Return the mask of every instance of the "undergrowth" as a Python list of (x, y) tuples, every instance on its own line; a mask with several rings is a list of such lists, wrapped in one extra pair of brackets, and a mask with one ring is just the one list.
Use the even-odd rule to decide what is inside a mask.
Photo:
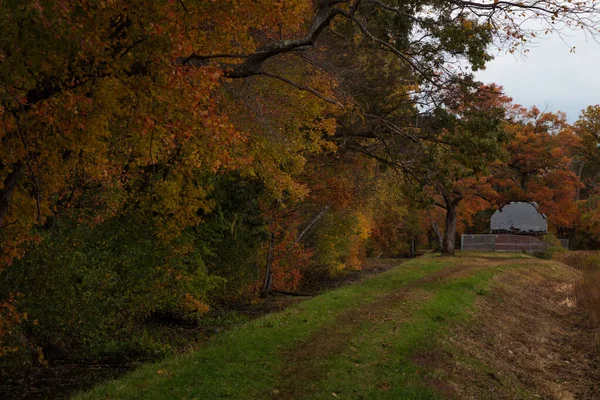
[(562, 262), (575, 268), (582, 272), (582, 277), (576, 285), (575, 290), (578, 305), (587, 315), (591, 324), (596, 328), (596, 342), (600, 346), (600, 252), (596, 251), (572, 251), (572, 252), (553, 253), (553, 259)]

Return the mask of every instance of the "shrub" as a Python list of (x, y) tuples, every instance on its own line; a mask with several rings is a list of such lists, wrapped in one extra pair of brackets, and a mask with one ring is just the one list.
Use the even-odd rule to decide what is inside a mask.
[(553, 247), (562, 247), (560, 240), (553, 234), (552, 233), (548, 233), (542, 237), (542, 241), (552, 246)]
[(553, 259), (562, 262), (575, 268), (582, 271), (589, 269), (594, 269), (596, 265), (600, 265), (600, 252), (594, 251), (564, 251), (562, 252), (557, 252), (553, 254)]
[(170, 241), (161, 240), (153, 214), (133, 204), (128, 214), (110, 218), (92, 225), (80, 223), (77, 210), (65, 210), (47, 227), (39, 232), (40, 242), (27, 248), (26, 256), (0, 273), (0, 366), (31, 364), (38, 356), (40, 346), (48, 356), (75, 358), (100, 358), (107, 355), (123, 357), (157, 357), (169, 352), (174, 339), (160, 333), (155, 323), (196, 323), (211, 306), (253, 295), (252, 289), (257, 277), (257, 266), (263, 257), (268, 240), (266, 225), (259, 206), (259, 198), (264, 189), (255, 181), (224, 175), (210, 178), (215, 208), (211, 214), (203, 214), (203, 223), (187, 229)]
[(535, 257), (543, 259), (553, 259), (555, 254), (563, 253), (569, 251), (560, 246), (554, 246), (550, 247), (545, 250), (541, 251), (534, 251), (533, 254)]
[[(27, 313), (28, 318), (21, 323), (22, 334), (28, 338), (32, 346), (41, 346), (47, 354), (63, 357), (99, 357), (106, 353), (114, 353), (119, 344), (130, 349), (135, 348), (136, 357), (144, 354), (143, 343), (134, 339), (142, 329), (143, 322), (153, 313), (189, 313), (206, 311), (210, 291), (219, 283), (219, 278), (208, 274), (203, 261), (205, 255), (201, 246), (194, 246), (192, 238), (183, 236), (180, 241), (161, 246), (156, 243), (151, 223), (121, 216), (94, 226), (89, 226), (65, 219), (59, 222), (51, 232), (44, 232), (40, 243), (30, 248), (25, 258), (15, 263), (0, 274), (3, 285), (0, 289), (0, 298), (8, 298), (11, 293), (23, 293), (18, 302), (19, 311)], [(156, 349), (149, 349), (149, 353), (156, 354)]]

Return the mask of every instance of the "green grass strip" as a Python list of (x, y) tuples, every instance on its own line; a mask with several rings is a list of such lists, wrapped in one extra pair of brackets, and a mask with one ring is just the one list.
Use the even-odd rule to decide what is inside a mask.
[(400, 314), (409, 314), (409, 320), (399, 325), (395, 320), (366, 324), (349, 345), (349, 350), (328, 361), (327, 375), (318, 385), (318, 389), (307, 398), (320, 399), (327, 393), (333, 397), (348, 399), (441, 399), (440, 394), (436, 393), (427, 382), (434, 377), (425, 365), (421, 365), (417, 356), (434, 357), (440, 340), (452, 323), (469, 317), (473, 309), (476, 297), (487, 290), (489, 280), (501, 270), (497, 267), (491, 267), (462, 278), (434, 283), (420, 287), (431, 294), (427, 302), (416, 304), (398, 304), (396, 308)]
[[(493, 276), (509, 268), (531, 267), (535, 263), (511, 263), (508, 257), (481, 257), (464, 255), (457, 258), (425, 257), (407, 262), (391, 270), (357, 284), (344, 287), (306, 301), (284, 311), (255, 320), (218, 336), (199, 351), (142, 367), (118, 380), (107, 383), (80, 395), (76, 399), (261, 399), (286, 398), (321, 399), (325, 398), (360, 399), (442, 399), (433, 388), (440, 372), (428, 367), (428, 357), (442, 350), (440, 344), (452, 325), (471, 316), (477, 296), (489, 294), (489, 282)], [(316, 353), (299, 360), (299, 369), (290, 376), (289, 367), (294, 361), (295, 351), (322, 339), (326, 341), (323, 354)], [(428, 280), (409, 285), (431, 274), (460, 263), (468, 263), (472, 268), (439, 280)], [(488, 258), (507, 258), (506, 263), (484, 265)], [(299, 380), (300, 384), (291, 390), (289, 384)]]

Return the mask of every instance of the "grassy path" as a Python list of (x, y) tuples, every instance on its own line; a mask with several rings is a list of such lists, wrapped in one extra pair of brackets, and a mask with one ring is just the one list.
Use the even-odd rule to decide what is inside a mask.
[(280, 313), (267, 316), (219, 336), (200, 351), (143, 367), (119, 380), (108, 383), (77, 397), (81, 399), (278, 399), (428, 399), (447, 398), (462, 393), (459, 382), (449, 386), (443, 383), (457, 378), (448, 372), (449, 360), (462, 359), (474, 378), (487, 377), (487, 365), (478, 365), (477, 356), (449, 343), (459, 328), (463, 328), (462, 335), (468, 335), (468, 326), (476, 326), (474, 314), (482, 298), (493, 298), (496, 277), (509, 275), (514, 271), (540, 270), (553, 279), (568, 281), (575, 279), (575, 273), (556, 263), (528, 258), (519, 254), (452, 258), (427, 257), (407, 262), (393, 269), (358, 284), (344, 287), (301, 303)]

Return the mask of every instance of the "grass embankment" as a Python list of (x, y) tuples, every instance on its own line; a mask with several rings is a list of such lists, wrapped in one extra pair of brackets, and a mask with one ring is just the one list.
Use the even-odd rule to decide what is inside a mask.
[[(312, 399), (335, 398), (358, 399), (428, 399), (445, 398), (449, 389), (438, 384), (447, 374), (435, 353), (450, 352), (448, 339), (453, 327), (471, 323), (477, 299), (491, 294), (491, 279), (503, 272), (524, 267), (548, 270), (552, 261), (537, 260), (518, 254), (451, 258), (429, 257), (413, 260), (363, 282), (321, 295), (282, 312), (261, 318), (217, 337), (199, 351), (142, 367), (119, 380), (107, 383), (79, 396), (79, 399), (134, 398), (157, 399)], [(471, 355), (471, 368), (487, 371), (483, 361), (476, 361)]]

